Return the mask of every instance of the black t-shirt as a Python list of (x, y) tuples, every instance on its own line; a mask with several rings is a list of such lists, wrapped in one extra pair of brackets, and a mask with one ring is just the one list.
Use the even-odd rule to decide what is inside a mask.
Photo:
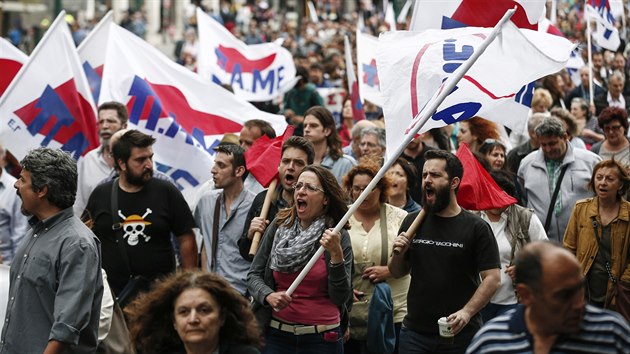
[[(171, 233), (178, 236), (190, 231), (195, 225), (194, 219), (188, 205), (177, 188), (168, 182), (152, 178), (140, 192), (128, 193), (118, 188), (118, 211), (114, 218), (114, 223), (122, 223), (124, 243), (133, 275), (141, 275), (153, 279), (175, 270), (175, 261), (170, 237)], [(124, 288), (130, 276), (116, 241), (116, 235), (112, 229), (111, 200), (112, 181), (98, 186), (91, 194), (86, 208), (90, 213), (94, 222), (93, 231), (101, 241), (102, 259), (102, 266), (106, 270), (111, 288), (116, 295)]]
[[(411, 266), (411, 282), (407, 299), (408, 312), (403, 322), (405, 326), (417, 332), (435, 334), (439, 333), (437, 322), (440, 317), (445, 317), (460, 310), (472, 297), (480, 283), (479, 272), (500, 267), (499, 251), (493, 233), (489, 225), (479, 217), (463, 209), (457, 216), (448, 218), (428, 214), (416, 234), (405, 257)], [(465, 330), (477, 330), (481, 325), (480, 314), (473, 317)], [(415, 212), (408, 215), (402, 223), (400, 230), (406, 231), (419, 212)]]

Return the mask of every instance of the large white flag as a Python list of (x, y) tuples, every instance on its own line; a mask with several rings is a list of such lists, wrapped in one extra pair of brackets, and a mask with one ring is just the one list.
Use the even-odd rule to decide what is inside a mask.
[(589, 0), (586, 6), (587, 18), (596, 22), (596, 27), (592, 34), (592, 38), (596, 44), (608, 50), (615, 51), (620, 47), (620, 38), (618, 30), (615, 25), (615, 20), (610, 7), (608, 0)]
[(361, 33), (357, 30), (357, 65), (359, 88), (360, 95), (363, 100), (367, 100), (379, 106), (382, 106), (383, 102), (380, 92), (380, 84), (378, 74), (376, 59), (378, 40), (379, 39), (368, 34)]
[(503, 16), (507, 10), (517, 7), (517, 11), (510, 20), (518, 27), (536, 30), (538, 21), (543, 14), (546, 0), (497, 0), (489, 1), (467, 0), (415, 0), (414, 9), (410, 26), (411, 31), (421, 31), (427, 29), (449, 29), (469, 26), (476, 27), (494, 27)]
[(129, 126), (155, 136), (154, 152), (157, 168), (174, 179), (187, 200), (193, 200), (195, 188), (210, 178), (215, 147), (224, 133), (239, 133), (244, 122), (251, 119), (261, 119), (270, 122), (278, 134), (282, 134), (286, 126), (285, 117), (260, 111), (252, 105), (216, 84), (207, 82), (196, 74), (171, 60), (158, 50), (122, 27), (111, 24), (100, 97), (100, 101), (118, 101), (126, 105), (129, 112)]
[(96, 112), (93, 100), (68, 26), (64, 20), (65, 12), (62, 11), (49, 28), (29, 59), (22, 67), (11, 84), (0, 99), (0, 140), (20, 160), (32, 149), (41, 146), (60, 148), (71, 153), (75, 160), (100, 144), (96, 127)]
[(100, 91), (106, 52), (109, 34), (110, 24), (113, 23), (113, 12), (109, 11), (100, 21), (77, 48), (90, 88), (94, 98), (94, 102), (98, 103)]
[[(501, 33), (490, 45), (459, 83), (454, 91), (448, 96), (421, 131), (439, 127), (479, 115), (522, 132), (533, 93), (534, 85), (529, 83), (541, 77), (561, 70), (565, 65), (573, 46), (567, 39), (529, 30), (520, 30), (508, 21)], [(405, 134), (405, 128), (411, 125), (412, 120), (439, 91), (446, 79), (474, 53), (492, 29), (467, 27), (450, 30), (429, 30), (422, 32), (388, 32), (380, 35), (378, 49), (377, 60), (383, 98), (387, 137), (387, 151), (395, 151)], [(520, 107), (515, 113), (513, 106)], [(505, 114), (510, 111), (517, 114)]]
[(27, 60), (28, 56), (21, 51), (4, 38), (0, 37), (0, 68), (2, 68), (0, 71), (0, 97), (2, 95), (18, 72), (22, 66)]
[(247, 45), (235, 37), (224, 27), (211, 17), (198, 8), (197, 15), (200, 48), (197, 60), (198, 74), (209, 83), (213, 81), (222, 84), (230, 84), (237, 95), (242, 98), (251, 102), (271, 100), (283, 94), (292, 88), (295, 83), (296, 70), (291, 53), (277, 42), (251, 45)]

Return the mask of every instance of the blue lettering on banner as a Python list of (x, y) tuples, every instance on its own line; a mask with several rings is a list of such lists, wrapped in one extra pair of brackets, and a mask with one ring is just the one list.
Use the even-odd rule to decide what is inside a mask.
[(482, 106), (479, 102), (466, 102), (453, 105), (435, 113), (432, 117), (433, 120), (438, 121), (443, 121), (447, 124), (450, 124), (469, 119), (475, 116)]
[(86, 61), (83, 65), (83, 69), (86, 75), (87, 80), (94, 98), (94, 102), (98, 102), (100, 94), (101, 83), (102, 81), (101, 77), (95, 69)]
[(133, 106), (129, 115), (129, 122), (135, 125), (139, 124), (140, 117), (149, 98), (153, 99), (149, 115), (148, 114), (146, 128), (147, 129), (154, 131), (162, 111), (162, 105), (158, 96), (154, 92), (146, 81), (136, 76), (135, 76), (128, 95), (135, 97), (135, 101)]
[(515, 101), (527, 107), (531, 107), (532, 100), (535, 87), (535, 82), (532, 82), (527, 85), (524, 85), (518, 92), (515, 96)]
[(269, 70), (266, 78), (263, 80), (261, 72), (255, 69), (253, 71), (253, 76), (252, 93), (256, 93), (258, 89), (258, 85), (260, 85), (260, 89), (264, 90), (267, 85), (269, 88), (269, 94), (272, 94), (274, 89), (275, 74), (275, 70)]
[[(470, 45), (463, 45), (460, 51), (458, 51), (455, 44), (456, 40), (454, 39), (448, 39), (444, 41), (443, 48), (443, 58), (447, 63), (443, 65), (443, 70), (448, 73), (452, 73), (464, 62), (471, 57), (474, 52), (474, 47)], [(452, 61), (459, 61), (459, 63), (452, 63)], [(451, 63), (447, 62), (451, 61)]]
[(234, 64), (233, 70), (230, 82), (232, 86), (235, 86), (235, 82), (238, 83), (240, 90), (244, 89), (243, 81), (242, 77), (241, 66), (240, 64)]
[(188, 183), (190, 186), (195, 187), (199, 185), (199, 181), (193, 177), (191, 173), (185, 170), (179, 169), (173, 169), (173, 167), (160, 163), (156, 161), (157, 170), (169, 176), (174, 180), (176, 185), (179, 190), (183, 190), (185, 187), (179, 182), (182, 180)]
[[(475, 49), (472, 45), (462, 45), (461, 49), (457, 50), (456, 39), (446, 39), (443, 44), (442, 55), (445, 62), (442, 67), (443, 71), (448, 74), (452, 74), (458, 68), (467, 60), (471, 57)], [(453, 105), (435, 113), (431, 118), (436, 121), (442, 121), (447, 124), (451, 124), (472, 118), (478, 113), (482, 106), (479, 102), (465, 102)], [(458, 89), (456, 85), (451, 92), (451, 93)], [(446, 76), (443, 80), (444, 82), (447, 78)]]
[(16, 120), (12, 118), (10, 118), (7, 124), (12, 131), (14, 132), (22, 128), (18, 125)]
[[(151, 102), (150, 112), (149, 112), (145, 129), (152, 131), (156, 131), (156, 127), (158, 122), (161, 117), (163, 110), (162, 104), (159, 98), (152, 89), (148, 83), (137, 76), (135, 76), (129, 92), (130, 96), (135, 97), (135, 101), (130, 111), (129, 118), (129, 122), (135, 125), (139, 125), (141, 115), (147, 102)], [(200, 130), (196, 128), (193, 129), (192, 135), (188, 134), (177, 122), (175, 116), (169, 112), (168, 114), (171, 119), (171, 123), (167, 129), (163, 132), (163, 136), (174, 138), (179, 131), (185, 133), (185, 143), (192, 146), (196, 141), (199, 146), (212, 155), (216, 154), (212, 146), (206, 146), (204, 133)]]
[[(53, 139), (54, 140), (62, 127), (69, 127), (76, 121), (63, 100), (51, 86), (47, 85), (35, 106), (35, 107), (42, 109), (27, 127), (28, 132), (34, 136), (41, 131), (50, 120), (55, 116), (55, 123), (48, 133), (42, 141), (41, 146), (47, 147)], [(72, 153), (73, 157), (78, 160), (84, 150), (88, 148), (89, 142), (83, 133), (79, 130), (62, 146), (62, 150)]]

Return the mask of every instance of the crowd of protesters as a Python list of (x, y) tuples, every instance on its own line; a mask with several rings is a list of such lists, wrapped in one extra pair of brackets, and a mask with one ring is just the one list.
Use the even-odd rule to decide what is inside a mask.
[[(376, 175), (386, 159), (383, 109), (366, 101), (366, 120), (354, 121), (347, 99), (339, 121), (325, 108), (316, 88), (346, 87), (343, 36), (353, 37), (360, 15), (366, 32), (375, 35), (389, 29), (381, 12), (369, 2), (359, 2), (359, 12), (344, 15), (341, 1), (318, 2), (319, 22), (299, 21), (274, 13), (265, 0), (238, 7), (222, 0), (220, 8), (206, 10), (248, 45), (282, 39), (295, 58), (299, 83), (281, 99), (257, 104), (263, 110), (284, 115), (295, 128), (294, 136), (282, 143), (276, 190), (265, 190), (248, 171), (245, 153), (262, 135), (275, 139), (276, 133), (265, 120), (248, 120), (239, 135), (226, 134), (216, 149), (211, 181), (201, 186), (195, 202), (187, 202), (169, 177), (154, 170), (153, 137), (127, 127), (127, 110), (120, 102), (106, 102), (98, 107), (98, 128), (101, 145), (77, 163), (56, 149), (34, 149), (19, 163), (0, 144), (0, 260), (11, 267), (6, 317), (0, 338), (0, 353), (47, 352), (229, 353), (456, 353), (517, 352), (535, 345), (534, 352), (630, 352), (630, 212), (627, 199), (630, 182), (630, 66), (624, 39), (617, 53), (593, 47), (593, 80), (584, 66), (573, 79), (567, 70), (538, 79), (525, 132), (516, 132), (479, 117), (417, 135), (340, 230), (333, 230)], [(518, 200), (515, 205), (485, 210), (464, 210), (456, 198), (465, 170), (455, 151), (466, 145), (502, 191)], [(558, 7), (558, 26), (568, 38), (584, 42), (583, 2), (562, 3)], [(193, 16), (174, 52), (176, 61), (194, 71), (199, 47)], [(130, 12), (125, 26), (141, 37), (146, 32), (141, 12)], [(295, 290), (290, 287), (308, 263), (312, 268)]]

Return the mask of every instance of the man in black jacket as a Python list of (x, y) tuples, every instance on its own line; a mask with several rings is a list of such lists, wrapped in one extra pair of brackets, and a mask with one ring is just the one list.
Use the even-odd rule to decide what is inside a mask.
[(283, 143), (281, 154), (281, 161), (278, 167), (280, 185), (276, 189), (276, 197), (272, 200), (266, 220), (260, 217), (267, 190), (260, 192), (255, 198), (245, 221), (242, 236), (238, 243), (240, 252), (243, 258), (251, 261), (253, 257), (249, 256), (249, 252), (253, 237), (257, 231), (263, 234), (270, 221), (274, 220), (276, 214), (278, 210), (289, 206), (293, 198), (293, 185), (297, 180), (300, 173), (306, 166), (313, 163), (315, 154), (313, 146), (311, 142), (302, 137), (293, 136)]

